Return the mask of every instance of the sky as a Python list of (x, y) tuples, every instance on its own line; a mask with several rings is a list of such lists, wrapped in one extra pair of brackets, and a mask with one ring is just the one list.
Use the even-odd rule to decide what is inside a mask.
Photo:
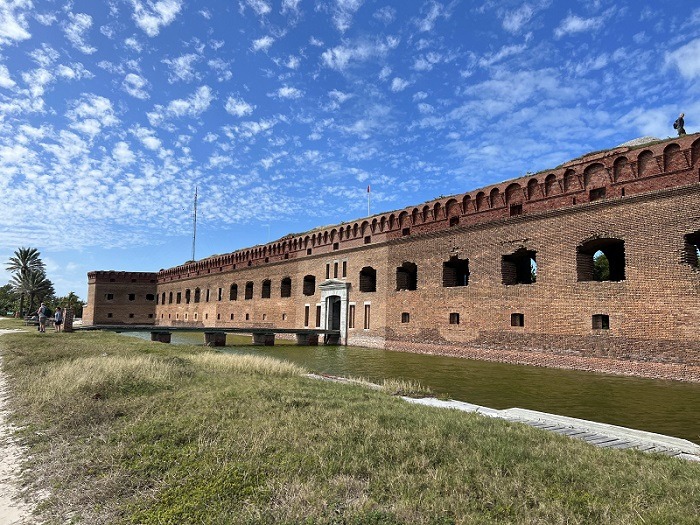
[[(669, 137), (677, 114), (685, 112), (687, 133), (700, 131), (700, 5), (692, 1), (399, 0), (0, 0), (0, 261), (6, 262), (18, 247), (38, 248), (58, 295), (87, 296), (87, 272), (94, 270), (154, 271), (178, 265), (192, 258), (194, 192), (198, 193), (195, 259), (227, 253), (326, 225), (352, 221), (367, 215), (368, 201), (372, 214), (404, 208), (554, 167), (588, 152), (609, 148), (642, 136)], [(0, 285), (11, 278), (2, 264)]]

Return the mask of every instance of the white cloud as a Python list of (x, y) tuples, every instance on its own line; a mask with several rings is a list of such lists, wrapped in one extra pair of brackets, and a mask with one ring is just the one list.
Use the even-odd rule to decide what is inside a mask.
[(188, 116), (193, 118), (197, 117), (207, 110), (214, 98), (211, 88), (205, 85), (201, 87), (187, 99), (177, 99), (173, 100), (165, 107), (161, 105), (155, 105), (153, 111), (147, 113), (147, 117), (152, 126), (156, 126), (161, 124), (166, 120), (170, 118), (178, 118)]
[(267, 51), (275, 41), (270, 35), (254, 40), (252, 46), (253, 51), (257, 52), (258, 51)]
[(327, 50), (322, 53), (322, 60), (325, 66), (334, 69), (343, 71), (352, 62), (363, 62), (375, 57), (382, 57), (387, 55), (390, 50), (395, 49), (398, 44), (398, 39), (389, 36), (385, 41), (375, 41), (377, 42), (364, 41), (360, 42), (353, 46), (341, 45)]
[(603, 18), (597, 17), (584, 19), (575, 15), (570, 15), (565, 19), (564, 19), (554, 32), (556, 38), (561, 38), (567, 35), (582, 32), (592, 31), (600, 27), (603, 22)]
[(264, 0), (245, 0), (247, 5), (259, 16), (263, 16), (268, 14), (272, 10), (268, 2)]
[(424, 18), (415, 21), (416, 24), (420, 32), (427, 32), (431, 31), (434, 27), (435, 23), (440, 16), (446, 16), (442, 4), (434, 1), (430, 3), (430, 7)]
[(122, 87), (125, 92), (134, 97), (144, 100), (150, 97), (147, 89), (150, 85), (146, 79), (134, 73), (127, 74), (122, 83)]
[(112, 151), (112, 156), (117, 163), (121, 165), (127, 165), (132, 163), (136, 160), (136, 156), (130, 149), (128, 143), (121, 141), (116, 143)]
[(179, 81), (188, 82), (199, 79), (199, 76), (193, 66), (200, 58), (197, 54), (189, 53), (173, 59), (163, 59), (162, 63), (168, 65), (170, 70), (168, 78), (168, 82), (172, 84)]
[(56, 62), (60, 55), (55, 49), (46, 43), (42, 43), (41, 48), (38, 48), (29, 53), (29, 56), (40, 66), (46, 68), (50, 66)]
[(132, 36), (132, 37), (127, 38), (124, 40), (124, 44), (129, 48), (139, 53), (143, 50), (143, 45), (138, 40), (136, 37)]
[(419, 103), (417, 106), (420, 113), (425, 114), (432, 113), (434, 110), (433, 106), (429, 104), (425, 103)]
[(666, 65), (676, 66), (683, 77), (690, 80), (700, 76), (700, 37), (681, 47), (670, 53), (666, 53), (665, 60)]
[(217, 73), (217, 80), (221, 82), (230, 80), (233, 76), (233, 74), (229, 68), (229, 64), (225, 61), (219, 58), (217, 58), (208, 61), (207, 65)]
[(429, 95), (425, 92), (421, 91), (417, 92), (413, 95), (413, 101), (417, 101), (426, 99), (428, 96)]
[(429, 71), (437, 64), (442, 61), (442, 55), (434, 52), (430, 52), (425, 55), (419, 57), (415, 60), (413, 65), (413, 69), (419, 71)]
[(227, 99), (225, 106), (226, 111), (230, 114), (239, 117), (250, 115), (254, 111), (255, 107), (250, 105), (242, 99), (231, 96)]
[(166, 26), (173, 22), (182, 8), (183, 0), (160, 0), (155, 3), (149, 0), (145, 6), (142, 0), (130, 0), (134, 9), (133, 18), (138, 26), (150, 37), (154, 37), (158, 35), (162, 27)]
[(483, 67), (488, 67), (510, 56), (522, 53), (527, 48), (526, 44), (504, 46), (497, 52), (488, 54), (478, 60), (479, 65)]
[(94, 94), (84, 93), (79, 100), (71, 102), (72, 108), (65, 114), (72, 122), (70, 127), (94, 137), (96, 135), (101, 132), (102, 128), (116, 126), (119, 121), (114, 112), (111, 101), (104, 97)]
[(76, 63), (69, 65), (61, 64), (57, 66), (56, 71), (57, 76), (71, 80), (80, 80), (86, 78), (94, 78), (94, 75), (89, 71), (80, 63)]
[(15, 87), (16, 83), (11, 77), (8, 69), (6, 65), (0, 63), (0, 87), (8, 89)]
[(396, 17), (396, 10), (392, 7), (388, 6), (384, 6), (373, 14), (374, 18), (379, 20), (386, 24), (388, 24), (394, 21)]
[(137, 137), (146, 148), (150, 150), (157, 150), (161, 148), (161, 141), (155, 135), (154, 130), (147, 128), (142, 127), (137, 125), (132, 129), (130, 131), (133, 135)]
[(519, 33), (523, 26), (529, 22), (533, 16), (535, 11), (531, 5), (524, 3), (522, 6), (515, 10), (506, 12), (502, 24), (505, 30), (515, 34)]
[(3, 1), (0, 5), (0, 46), (14, 43), (20, 41), (29, 39), (31, 35), (28, 30), (27, 14), (33, 7), (31, 0), (16, 0), (12, 2)]
[(85, 36), (92, 25), (92, 17), (84, 13), (80, 13), (76, 14), (72, 13), (68, 13), (68, 22), (64, 23), (62, 27), (67, 38), (76, 49), (86, 54), (93, 54), (98, 49), (85, 43)]
[(335, 0), (335, 4), (332, 17), (334, 25), (341, 33), (346, 31), (351, 26), (353, 17), (357, 10), (361, 7), (365, 0)]
[(283, 86), (269, 96), (276, 96), (277, 98), (292, 99), (297, 99), (303, 97), (303, 92), (296, 88), (287, 86)]
[(398, 77), (395, 77), (392, 81), (391, 87), (391, 91), (394, 92), (399, 92), (404, 90), (409, 84), (410, 86), (410, 82)]
[(299, 5), (302, 0), (283, 0), (282, 3), (282, 11), (281, 9), (282, 14), (287, 14), (289, 11), (297, 15), (299, 11)]
[(337, 90), (333, 90), (329, 92), (329, 96), (333, 99), (339, 103), (343, 103), (353, 97), (353, 95)]
[(295, 56), (291, 55), (293, 56), (290, 56), (285, 64), (287, 68), (295, 70), (299, 68), (301, 61), (299, 57)]

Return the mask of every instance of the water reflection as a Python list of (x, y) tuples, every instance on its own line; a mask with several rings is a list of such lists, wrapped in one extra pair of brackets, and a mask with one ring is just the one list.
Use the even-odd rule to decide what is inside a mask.
[[(388, 378), (416, 380), (437, 394), (448, 394), (450, 398), (498, 409), (518, 407), (592, 420), (680, 437), (700, 444), (700, 384), (694, 384), (608, 375), (595, 373), (486, 362), (457, 358), (407, 353), (352, 347), (301, 347), (282, 343), (273, 347), (227, 346), (224, 352), (272, 356), (299, 364), (312, 371), (334, 375), (365, 378), (375, 382)], [(172, 342), (176, 344), (202, 344), (203, 334), (173, 333)], [(149, 334), (128, 334), (148, 338)]]

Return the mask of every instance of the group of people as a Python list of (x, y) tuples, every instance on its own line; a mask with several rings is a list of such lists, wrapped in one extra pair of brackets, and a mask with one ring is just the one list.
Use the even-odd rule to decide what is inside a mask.
[[(37, 313), (39, 325), (38, 330), (43, 333), (46, 331), (46, 326), (50, 311), (46, 305), (42, 302), (39, 308), (36, 313)], [(54, 324), (54, 328), (55, 332), (60, 332), (63, 321), (63, 312), (61, 307), (57, 307), (55, 313), (53, 314)]]

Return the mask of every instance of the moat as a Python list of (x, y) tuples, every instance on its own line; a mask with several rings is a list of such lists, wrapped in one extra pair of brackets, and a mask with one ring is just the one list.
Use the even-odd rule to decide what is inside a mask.
[[(296, 363), (314, 372), (347, 377), (363, 378), (377, 383), (387, 378), (414, 380), (429, 388), (437, 395), (445, 394), (454, 399), (497, 409), (519, 407), (633, 428), (683, 438), (700, 445), (700, 384), (640, 378), (478, 361), (466, 359), (341, 346), (301, 347), (278, 341), (275, 347), (226, 346), (224, 352), (271, 356)], [(201, 344), (201, 334), (173, 333), (172, 342), (176, 344)], [(128, 335), (149, 338), (148, 333)]]

